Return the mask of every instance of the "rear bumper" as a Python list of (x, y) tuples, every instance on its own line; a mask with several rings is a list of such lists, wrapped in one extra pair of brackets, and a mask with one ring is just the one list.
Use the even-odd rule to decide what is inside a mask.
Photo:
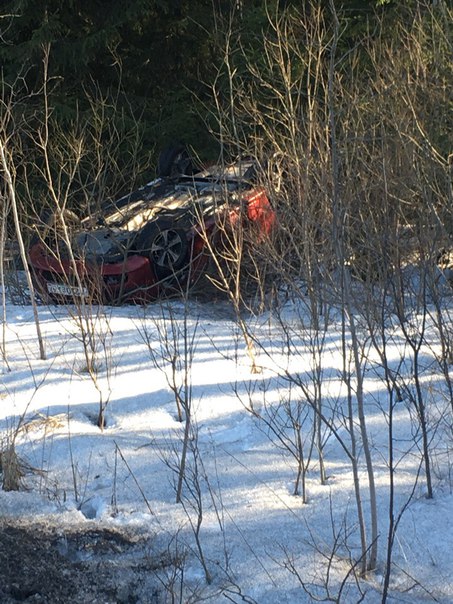
[(122, 262), (106, 263), (90, 263), (78, 259), (72, 262), (67, 258), (59, 258), (54, 254), (46, 250), (42, 244), (38, 243), (31, 247), (29, 254), (29, 260), (36, 285), (39, 291), (44, 298), (53, 302), (64, 303), (76, 302), (81, 299), (95, 303), (106, 303), (117, 304), (123, 302), (143, 303), (153, 299), (158, 295), (157, 281), (149, 261), (146, 257), (136, 255), (127, 257)]

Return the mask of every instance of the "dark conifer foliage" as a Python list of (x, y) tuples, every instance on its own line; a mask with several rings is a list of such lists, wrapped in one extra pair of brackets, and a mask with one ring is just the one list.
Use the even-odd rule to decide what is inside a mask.
[[(47, 48), (49, 53), (48, 74), (52, 118), (60, 124), (71, 124), (84, 119), (84, 113), (91, 109), (87, 98), (115, 99), (106, 105), (112, 120), (119, 119), (118, 128), (127, 128), (129, 123), (140, 121), (143, 153), (155, 163), (157, 151), (172, 141), (181, 140), (195, 147), (206, 158), (216, 152), (216, 144), (209, 131), (209, 111), (210, 85), (216, 80), (217, 89), (222, 91), (222, 56), (226, 30), (230, 30), (234, 46), (232, 55), (233, 67), (239, 71), (245, 67), (245, 61), (260, 61), (262, 34), (269, 27), (268, 16), (309, 7), (310, 1), (289, 0), (4, 0), (0, 9), (0, 62), (5, 93), (13, 82), (16, 97), (27, 99), (20, 107), (21, 116), (36, 116), (43, 80), (43, 57)], [(377, 0), (333, 0), (349, 26), (349, 33), (341, 38), (350, 47), (371, 27), (375, 8), (387, 12), (408, 10), (411, 0), (396, 2)], [(327, 8), (331, 0), (319, 0)]]
[(209, 56), (209, 25), (212, 15), (212, 3), (206, 0), (194, 3), (176, 0), (66, 0), (13, 0), (5, 4), (2, 13), (6, 16), (0, 22), (2, 39), (0, 54), (4, 80), (8, 83), (15, 82), (18, 74), (22, 74), (24, 90), (35, 92), (41, 88), (43, 75), (42, 66), (44, 47), (50, 48), (49, 77), (52, 82), (52, 99), (55, 112), (64, 120), (74, 119), (85, 107), (85, 91), (100, 90), (103, 95), (122, 93), (124, 102), (146, 123), (148, 134), (146, 143), (172, 136), (174, 131), (182, 129), (181, 135), (189, 136), (196, 127), (191, 109), (192, 98), (188, 90), (195, 91), (212, 67)]

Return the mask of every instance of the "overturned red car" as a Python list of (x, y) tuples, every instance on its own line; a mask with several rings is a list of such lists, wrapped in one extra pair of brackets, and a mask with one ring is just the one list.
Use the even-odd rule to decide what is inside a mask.
[(275, 222), (275, 215), (264, 189), (256, 183), (255, 162), (246, 160), (191, 173), (184, 150), (177, 149), (164, 155), (159, 177), (137, 190), (115, 201), (104, 204), (96, 214), (79, 219), (72, 215), (66, 220), (63, 212), (45, 221), (44, 228), (39, 228), (29, 250), (29, 261), (40, 296), (47, 302), (70, 303), (82, 300), (102, 303), (117, 304), (125, 302), (144, 303), (163, 296), (189, 290), (208, 269), (213, 254), (220, 253), (227, 235), (241, 229), (252, 231), (255, 244), (260, 245), (270, 233)]

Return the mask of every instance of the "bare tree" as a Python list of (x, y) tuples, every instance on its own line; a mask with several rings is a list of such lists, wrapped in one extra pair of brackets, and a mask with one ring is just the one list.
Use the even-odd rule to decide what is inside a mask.
[(185, 289), (181, 289), (183, 312), (182, 317), (178, 317), (170, 301), (160, 303), (161, 316), (151, 318), (152, 330), (147, 326), (146, 313), (138, 328), (140, 336), (146, 345), (154, 366), (164, 373), (167, 383), (175, 399), (178, 420), (183, 424), (182, 448), (179, 460), (178, 481), (176, 492), (176, 503), (181, 502), (183, 488), (185, 477), (187, 457), (190, 449), (190, 442), (193, 436), (193, 429), (192, 424), (194, 417), (192, 394), (192, 364), (196, 352), (198, 323), (198, 317), (192, 322), (189, 315), (189, 302), (188, 295), (190, 279), (185, 284)]
[(45, 349), (39, 319), (39, 315), (35, 295), (35, 290), (28, 264), (27, 254), (22, 233), (22, 227), (19, 216), (18, 204), (11, 166), (11, 157), (9, 156), (5, 140), (0, 140), (0, 160), (6, 183), (6, 189), (9, 197), (10, 207), (13, 215), (13, 219), (20, 255), (25, 271), (33, 312), (39, 348), (39, 355), (42, 360), (46, 359)]
[(6, 198), (2, 197), (1, 200), (1, 213), (0, 218), (1, 222), (0, 233), (0, 282), (2, 301), (2, 332), (0, 348), (0, 354), (7, 368), (9, 369), (8, 356), (7, 354), (6, 343), (7, 311), (6, 310), (6, 292), (5, 269), (5, 261), (6, 229), (8, 213), (9, 213), (8, 202)]

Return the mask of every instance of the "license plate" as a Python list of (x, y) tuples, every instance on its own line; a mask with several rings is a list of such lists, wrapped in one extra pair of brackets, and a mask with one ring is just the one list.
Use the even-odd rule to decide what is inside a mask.
[(56, 283), (47, 283), (47, 290), (49, 294), (54, 294), (59, 295), (76, 297), (81, 298), (87, 298), (89, 294), (88, 293), (88, 289), (84, 287), (72, 286), (64, 284)]

